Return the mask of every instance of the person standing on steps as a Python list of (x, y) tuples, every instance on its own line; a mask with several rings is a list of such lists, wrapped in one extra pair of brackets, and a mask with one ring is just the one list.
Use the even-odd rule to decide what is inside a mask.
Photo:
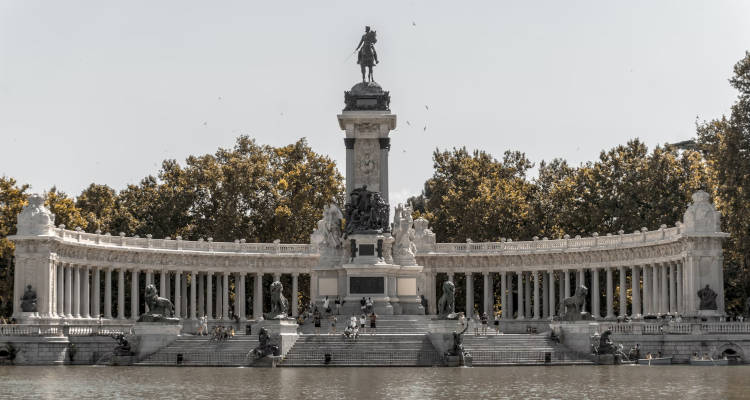
[(331, 311), (328, 296), (325, 296), (323, 303), (323, 311), (329, 314), (331, 313)]
[(331, 327), (330, 334), (336, 334), (336, 327), (337, 319), (335, 315), (331, 315), (329, 318)]
[(377, 316), (374, 312), (370, 314), (370, 328), (372, 331), (372, 333), (370, 334), (375, 335), (376, 333), (376, 324)]
[(366, 316), (363, 312), (360, 317), (360, 328), (362, 332), (362, 334), (364, 334), (366, 330)]
[(335, 304), (336, 310), (336, 314), (339, 315), (340, 315), (340, 310), (342, 302), (341, 301), (340, 296), (337, 295), (337, 296), (334, 302)]

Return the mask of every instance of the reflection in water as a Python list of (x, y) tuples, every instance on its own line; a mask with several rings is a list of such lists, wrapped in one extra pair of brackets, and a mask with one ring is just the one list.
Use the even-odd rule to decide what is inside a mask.
[(262, 399), (417, 399), (552, 398), (678, 398), (685, 399), (743, 398), (750, 389), (749, 366), (711, 367), (667, 366), (654, 367), (636, 366), (507, 367), (487, 368), (287, 368), (265, 369), (240, 368), (94, 367), (0, 367), (0, 398), (84, 399), (89, 398), (158, 399), (180, 398), (201, 399), (247, 398)]

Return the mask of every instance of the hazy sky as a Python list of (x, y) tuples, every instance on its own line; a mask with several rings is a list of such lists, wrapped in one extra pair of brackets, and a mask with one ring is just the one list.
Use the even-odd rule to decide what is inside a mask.
[(742, 1), (576, 1), (522, 2), (350, 1), (64, 1), (0, 0), (0, 175), (12, 176), (40, 193), (53, 185), (75, 196), (92, 181), (119, 189), (157, 171), (163, 159), (215, 152), (218, 147), (231, 147), (239, 134), (249, 134), (262, 144), (284, 145), (306, 136), (314, 150), (334, 158), (343, 174), (345, 150), (336, 117), (343, 107), (343, 93), (360, 79), (355, 57), (347, 58), (354, 49), (366, 24), (378, 31), (379, 64), (374, 78), (392, 94), (391, 109), (398, 117), (398, 127), (392, 134), (390, 197), (392, 204), (418, 192), (432, 172), (431, 151), (459, 146), (483, 149), (498, 157), (507, 149), (524, 151), (532, 161), (562, 157), (575, 165), (598, 157), (599, 152), (638, 136), (650, 146), (693, 137), (696, 117), (709, 119), (725, 114), (737, 95), (727, 84), (733, 66), (750, 46), (750, 2)]

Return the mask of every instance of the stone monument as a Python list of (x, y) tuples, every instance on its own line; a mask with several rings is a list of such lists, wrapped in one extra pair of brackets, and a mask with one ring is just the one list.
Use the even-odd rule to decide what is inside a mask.
[(158, 296), (154, 284), (148, 284), (144, 291), (144, 300), (148, 311), (143, 313), (136, 322), (133, 328), (137, 344), (136, 356), (138, 360), (142, 360), (162, 348), (174, 342), (180, 334), (182, 329), (179, 318), (174, 318), (174, 308), (171, 302), (167, 299)]
[(343, 301), (342, 314), (360, 314), (360, 298), (372, 298), (374, 313), (379, 314), (424, 314), (424, 308), (420, 301), (421, 289), (425, 287), (422, 266), (417, 265), (414, 255), (416, 250), (414, 222), (409, 207), (399, 206), (392, 225), (389, 216), (388, 162), (390, 147), (390, 132), (396, 128), (396, 116), (390, 111), (390, 94), (374, 81), (370, 67), (378, 62), (374, 47), (375, 31), (367, 29), (358, 46), (358, 62), (362, 69), (370, 68), (370, 76), (344, 93), (344, 109), (338, 116), (339, 127), (345, 132), (346, 164), (346, 202), (342, 212), (334, 205), (327, 206), (310, 240), (318, 247), (321, 257), (311, 272), (311, 297), (320, 309), (323, 297), (335, 298), (339, 296)]
[(588, 288), (582, 285), (577, 287), (573, 296), (564, 298), (560, 305), (560, 310), (559, 314), (562, 321), (575, 321), (590, 320), (591, 318), (590, 314), (585, 311), (586, 298), (588, 294)]
[(288, 316), (288, 301), (283, 295), (283, 284), (279, 281), (275, 281), (270, 285), (271, 297), (271, 310), (265, 317), (265, 319), (270, 320), (286, 319)]

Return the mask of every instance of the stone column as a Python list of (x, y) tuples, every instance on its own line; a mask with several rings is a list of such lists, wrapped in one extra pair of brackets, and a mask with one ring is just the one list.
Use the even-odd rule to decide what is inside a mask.
[(649, 266), (644, 264), (642, 267), (642, 277), (643, 281), (642, 298), (643, 316), (647, 315), (651, 313), (650, 304), (651, 289), (650, 288), (650, 282), (651, 275)]
[(613, 284), (612, 267), (606, 267), (606, 308), (607, 306), (606, 315), (606, 319), (614, 319), (613, 302)]
[(222, 286), (223, 292), (223, 297), (222, 318), (224, 320), (228, 320), (229, 318), (228, 314), (229, 308), (229, 272), (223, 272), (223, 282)]
[[(291, 315), (294, 317), (298, 317), (298, 279), (299, 273), (292, 273), (292, 295), (291, 308), (292, 306)], [(243, 277), (243, 283), (244, 281), (244, 275)]]
[(57, 265), (57, 309), (56, 309), (58, 316), (65, 316), (65, 271), (64, 264), (58, 262)]
[(215, 291), (216, 291), (214, 300), (215, 304), (214, 303), (215, 313), (215, 319), (220, 320), (223, 314), (222, 310), (223, 306), (223, 274), (224, 273), (220, 272), (216, 274), (215, 283)]
[(205, 274), (200, 272), (195, 275), (195, 279), (197, 279), (198, 287), (198, 300), (197, 309), (198, 317), (202, 317), (206, 314), (204, 304), (205, 306), (205, 296), (204, 298), (205, 290)]
[(162, 269), (160, 275), (160, 297), (168, 298), (169, 300), (170, 296), (167, 292), (166, 284), (167, 282), (167, 271), (166, 271)]
[(676, 266), (677, 276), (676, 282), (677, 302), (677, 311), (680, 315), (684, 312), (684, 308), (683, 285), (683, 266), (679, 261)]
[(72, 307), (72, 270), (70, 264), (66, 264), (65, 268), (65, 275), (64, 308), (64, 313), (67, 318), (72, 318), (73, 314)]
[(487, 314), (488, 315), (490, 315), (489, 306), (489, 272), (485, 271), (482, 273), (483, 277), (483, 312)]
[(187, 280), (188, 272), (184, 272), (186, 273), (181, 273), (180, 283), (181, 285), (180, 292), (183, 297), (181, 304), (181, 316), (186, 319), (188, 316), (188, 295)]
[(508, 272), (506, 277), (507, 279), (507, 287), (508, 293), (507, 297), (508, 303), (508, 309), (509, 313), (508, 315), (508, 319), (513, 319), (515, 298), (512, 293), (513, 285), (513, 272)]
[(638, 266), (632, 266), (631, 284), (632, 298), (632, 305), (631, 318), (640, 318), (642, 314), (640, 294), (641, 290), (640, 285), (640, 272)]
[(213, 303), (212, 305), (213, 298), (212, 294), (213, 274), (212, 272), (207, 272), (205, 277), (206, 279), (206, 314), (209, 319), (214, 319), (213, 308)]
[(541, 279), (542, 277), (542, 298), (541, 302), (542, 306), (542, 318), (550, 318), (549, 301), (549, 275), (545, 272), (537, 272), (542, 274)]
[(174, 274), (174, 314), (175, 318), (180, 318), (184, 317), (181, 312), (182, 310), (181, 287), (181, 271), (177, 270)]
[(388, 188), (388, 153), (390, 149), (390, 138), (386, 137), (386, 138), (379, 138), (380, 152), (380, 165), (379, 163), (380, 170), (379, 177), (380, 175), (379, 186), (380, 192), (383, 199), (385, 203), (389, 203), (388, 196), (389, 191)]
[(669, 307), (669, 313), (673, 315), (677, 313), (676, 290), (676, 269), (675, 262), (669, 262)]
[(81, 276), (79, 266), (75, 265), (71, 265), (72, 269), (73, 278), (74, 280), (72, 297), (73, 299), (72, 309), (72, 313), (74, 318), (80, 318), (81, 316), (80, 308), (81, 292)]
[(198, 277), (198, 272), (194, 270), (191, 274), (190, 293), (190, 319), (195, 321), (196, 317), (196, 288)]
[(117, 319), (125, 319), (125, 303), (124, 272), (125, 272), (123, 268), (119, 268), (118, 271), (118, 314)]
[(82, 318), (91, 318), (90, 309), (90, 301), (91, 293), (90, 289), (89, 278), (90, 266), (86, 265), (81, 268), (82, 280)]
[(552, 318), (556, 315), (556, 305), (555, 272), (552, 270), (548, 271), (549, 283), (549, 303), (550, 313), (549, 317)]
[[(241, 290), (239, 286), (239, 273), (235, 273), (234, 276), (235, 288), (234, 295), (233, 310), (234, 314), (232, 317), (233, 320), (235, 316), (239, 317), (240, 314), (241, 316), (240, 302)], [(227, 293), (228, 291), (229, 285), (227, 285)]]
[(619, 316), (624, 318), (627, 314), (627, 308), (626, 285), (626, 271), (624, 266), (620, 266), (619, 269), (620, 290), (619, 297)]
[(539, 275), (537, 271), (532, 271), (533, 277), (533, 319), (540, 319), (540, 309), (539, 286)]
[(566, 270), (563, 271), (564, 277), (564, 298), (566, 298), (570, 297), (571, 293), (570, 286), (570, 271), (566, 269)]
[(140, 311), (139, 308), (139, 271), (135, 268), (131, 270), (131, 319), (136, 320), (139, 318)]
[(531, 277), (529, 272), (524, 272), (524, 292), (525, 296), (524, 309), (526, 318), (532, 318), (531, 289)]
[(256, 321), (259, 320), (262, 315), (263, 305), (263, 291), (262, 284), (263, 272), (256, 272), (255, 281), (255, 285), (253, 294), (253, 298), (254, 302), (253, 305), (253, 316)]
[(523, 272), (518, 271), (520, 272), (516, 272), (517, 279), (518, 283), (517, 288), (517, 299), (518, 303), (517, 308), (518, 308), (517, 315), (516, 319), (520, 320), (524, 319), (525, 315), (524, 308), (524, 297)]
[(433, 269), (430, 273), (431, 278), (430, 279), (430, 298), (428, 299), (429, 303), (429, 310), (431, 315), (437, 315), (437, 299), (436, 292), (437, 294), (436, 281), (436, 276), (437, 274)]
[(111, 319), (112, 317), (112, 268), (108, 266), (105, 270), (105, 285), (104, 308), (104, 318)]
[(448, 279), (448, 281), (453, 282), (454, 282), (454, 271), (453, 273), (452, 271), (447, 273)]
[(465, 308), (466, 306), (465, 314), (466, 318), (472, 317), (474, 309), (474, 305), (473, 282), (473, 275), (470, 271), (465, 273), (466, 285), (466, 297)]
[(668, 270), (668, 264), (660, 264), (661, 276), (660, 280), (661, 286), (661, 308), (660, 310), (662, 314), (667, 314), (669, 311), (669, 293), (668, 278), (667, 274)]
[(349, 194), (353, 191), (354, 187), (354, 167), (355, 157), (354, 152), (355, 138), (345, 138), (344, 140), (346, 151), (346, 180), (345, 178), (346, 186), (346, 194), (348, 199)]
[(659, 291), (660, 287), (659, 282), (659, 273), (658, 264), (653, 264), (652, 269), (653, 278), (652, 281), (652, 289), (653, 289), (651, 301), (651, 307), (654, 314), (660, 314), (660, 303)]
[(586, 285), (585, 276), (585, 269), (582, 268), (578, 270), (577, 282), (576, 283), (576, 288), (581, 286), (585, 286), (590, 289), (590, 285), (588, 286)]
[[(145, 287), (147, 287), (154, 284), (153, 275), (153, 271), (151, 270), (146, 270), (145, 279), (145, 283), (144, 292), (145, 294)], [(149, 308), (148, 305), (144, 302), (144, 308), (145, 312), (149, 312)]]
[(501, 292), (501, 296), (500, 300), (501, 304), (501, 312), (500, 317), (503, 319), (509, 319), (509, 312), (512, 313), (512, 310), (509, 310), (508, 305), (507, 298), (508, 300), (507, 287), (508, 287), (507, 280), (506, 272), (502, 271), (504, 272), (500, 272)]
[(100, 268), (95, 266), (92, 270), (92, 279), (93, 291), (91, 305), (91, 318), (98, 318), (101, 314), (100, 299), (101, 295), (100, 284)]
[(591, 308), (591, 314), (594, 319), (597, 319), (601, 318), (600, 308), (600, 300), (599, 277), (599, 268), (592, 268)]

